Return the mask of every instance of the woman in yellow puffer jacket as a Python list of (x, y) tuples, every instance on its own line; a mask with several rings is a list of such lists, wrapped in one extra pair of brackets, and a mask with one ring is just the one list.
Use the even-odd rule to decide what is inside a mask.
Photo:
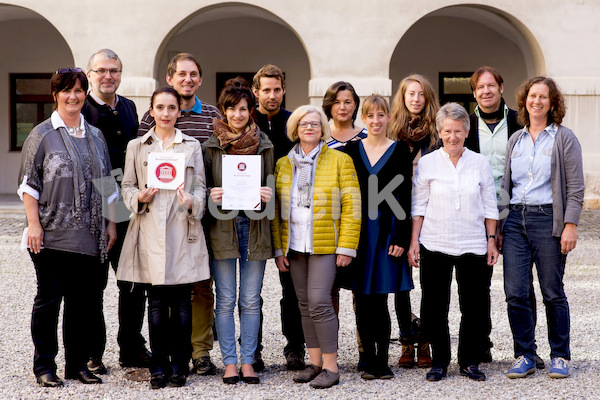
[(361, 203), (359, 186), (352, 158), (341, 152), (330, 150), (325, 143), (331, 134), (327, 119), (321, 108), (308, 105), (295, 109), (287, 122), (288, 137), (296, 143), (288, 155), (278, 160), (275, 171), (276, 187), (276, 206), (275, 217), (272, 223), (272, 234), (277, 266), (280, 271), (290, 271), (299, 303), (304, 334), (311, 363), (293, 380), (300, 383), (310, 382), (313, 388), (328, 388), (340, 382), (337, 361), (338, 321), (333, 308), (331, 293), (336, 274), (337, 267), (346, 267), (355, 256), (359, 240), (361, 217)]

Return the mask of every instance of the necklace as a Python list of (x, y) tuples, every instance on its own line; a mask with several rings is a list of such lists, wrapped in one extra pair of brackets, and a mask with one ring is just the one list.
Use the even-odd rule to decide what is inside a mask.
[(67, 129), (68, 133), (72, 136), (76, 136), (77, 137), (78, 135), (83, 136), (84, 131), (85, 130), (79, 127), (67, 127)]

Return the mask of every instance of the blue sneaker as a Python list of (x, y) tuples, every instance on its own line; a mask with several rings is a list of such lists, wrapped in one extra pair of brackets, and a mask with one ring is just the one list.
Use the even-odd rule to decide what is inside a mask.
[(556, 357), (551, 360), (551, 365), (549, 373), (549, 378), (565, 378), (569, 376), (569, 372), (568, 361), (560, 357)]
[(520, 355), (515, 362), (512, 367), (507, 373), (507, 377), (512, 379), (515, 378), (523, 378), (529, 375), (534, 373), (536, 369), (535, 363), (524, 355)]

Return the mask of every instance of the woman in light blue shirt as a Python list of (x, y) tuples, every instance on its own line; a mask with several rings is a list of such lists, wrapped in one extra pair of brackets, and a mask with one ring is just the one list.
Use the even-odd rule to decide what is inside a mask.
[(525, 127), (510, 138), (508, 144), (502, 188), (510, 204), (508, 216), (502, 223), (504, 258), (504, 281), (509, 320), (513, 334), (516, 361), (506, 375), (510, 378), (521, 378), (535, 372), (535, 320), (530, 303), (530, 296), (533, 262), (535, 264), (547, 314), (551, 364), (549, 374), (550, 378), (563, 378), (569, 376), (568, 361), (570, 357), (570, 319), (568, 302), (564, 291), (563, 280), (567, 254), (575, 247), (577, 240), (577, 226), (582, 208), (584, 187), (581, 148), (577, 139), (571, 130), (560, 125), (565, 114), (564, 99), (555, 82), (548, 77), (535, 77), (522, 84), (517, 95), (520, 121)]

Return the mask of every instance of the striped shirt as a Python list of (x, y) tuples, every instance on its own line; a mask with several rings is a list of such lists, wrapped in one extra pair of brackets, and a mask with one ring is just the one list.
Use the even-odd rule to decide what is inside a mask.
[[(180, 115), (177, 120), (175, 127), (179, 129), (184, 133), (199, 140), (201, 143), (207, 140), (213, 133), (213, 119), (222, 119), (221, 115), (216, 107), (205, 102), (201, 102), (201, 113), (198, 113), (193, 110), (187, 111), (182, 110)], [(147, 133), (155, 124), (154, 118), (151, 116), (149, 110), (143, 115), (138, 132), (138, 137)], [(195, 100), (200, 101), (197, 96)]]
[(337, 149), (335, 150), (343, 151), (344, 148), (346, 144), (352, 141), (355, 141), (363, 139), (367, 137), (367, 130), (368, 129), (364, 128), (352, 138), (349, 140), (345, 142), (339, 141), (332, 136), (327, 141), (327, 146), (332, 149)]

